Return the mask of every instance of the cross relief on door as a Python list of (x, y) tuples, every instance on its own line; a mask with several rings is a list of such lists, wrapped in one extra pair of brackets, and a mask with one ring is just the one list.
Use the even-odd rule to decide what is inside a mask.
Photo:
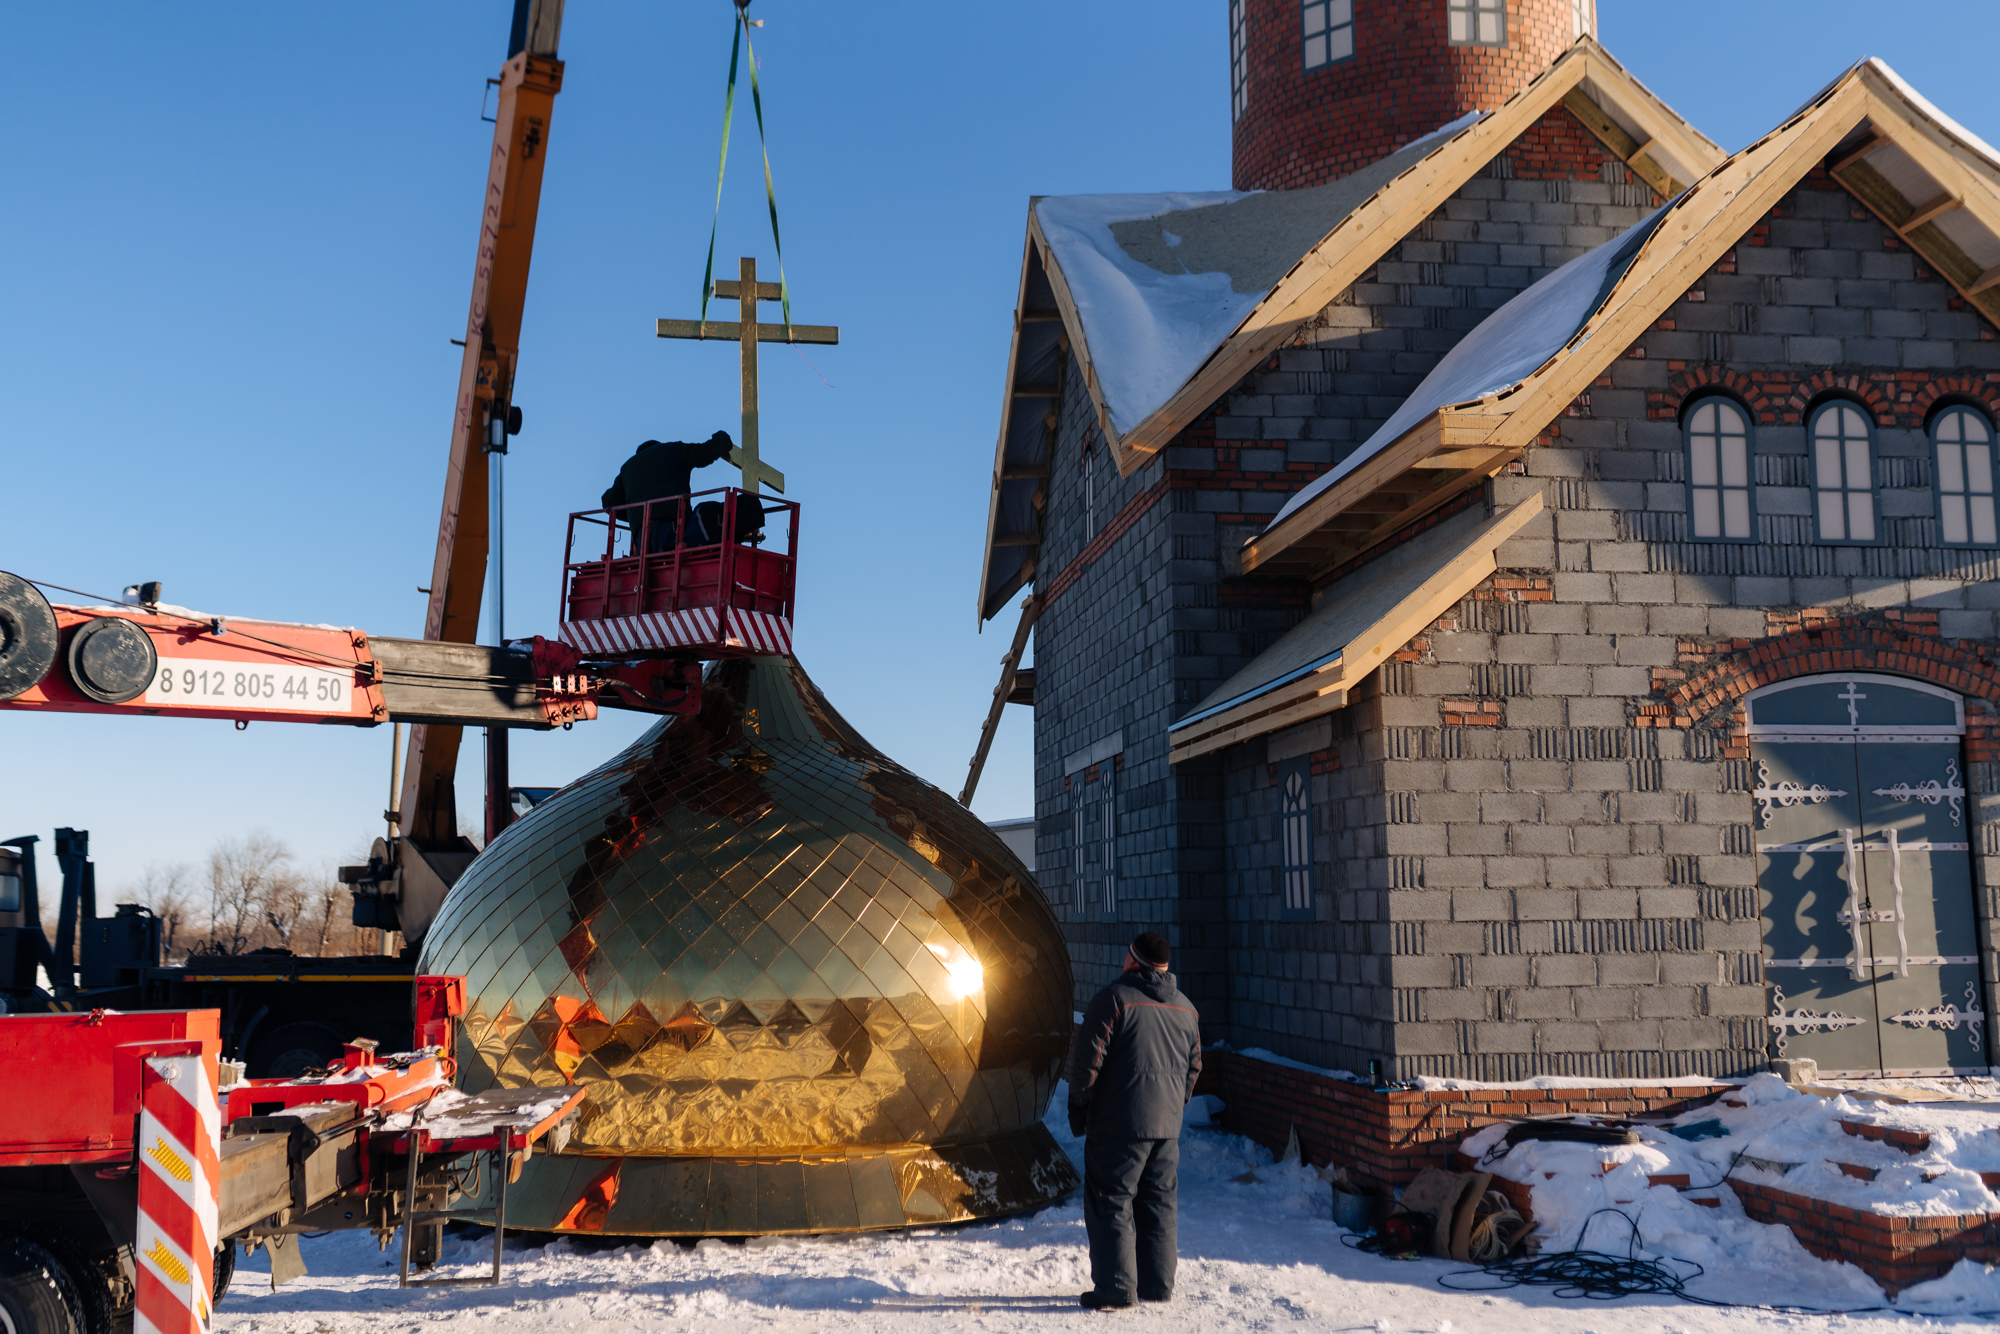
[(1935, 687), (1891, 677), (1859, 674), (1790, 681), (1754, 692), (1747, 700), (1755, 784), (1752, 791), (1772, 1047), (1775, 1054), (1815, 1057), (1826, 1074), (1939, 1074), (1987, 1067), (1964, 787), (1958, 760), (1964, 710), (1958, 697)]

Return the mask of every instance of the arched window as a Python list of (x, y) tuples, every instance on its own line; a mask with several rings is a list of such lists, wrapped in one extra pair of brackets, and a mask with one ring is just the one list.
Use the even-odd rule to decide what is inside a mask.
[(1808, 423), (1814, 470), (1818, 540), (1823, 543), (1876, 544), (1879, 530), (1874, 483), (1872, 423), (1858, 405), (1845, 400), (1831, 400), (1813, 411)]
[(1699, 400), (1685, 417), (1690, 537), (1706, 541), (1741, 541), (1753, 538), (1752, 448), (1748, 418), (1742, 408), (1729, 398), (1714, 396)]
[(1984, 414), (1968, 406), (1951, 406), (1932, 419), (1930, 431), (1935, 452), (1937, 507), (1941, 539), (1948, 546), (1989, 546), (2000, 544), (2000, 527), (1996, 527), (1994, 471), (1994, 431)]
[(1308, 761), (1296, 760), (1280, 766), (1281, 862), (1280, 873), (1283, 893), (1282, 916), (1288, 920), (1311, 920), (1313, 910), (1310, 769)]
[(1303, 42), (1303, 68), (1310, 70), (1346, 59), (1354, 54), (1353, 0), (1302, 0)]

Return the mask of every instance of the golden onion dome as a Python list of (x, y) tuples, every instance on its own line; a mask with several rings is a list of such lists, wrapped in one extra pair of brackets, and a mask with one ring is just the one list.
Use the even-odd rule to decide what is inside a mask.
[(991, 1217), (1043, 1205), (1075, 1187), (1075, 1171), (1041, 1121), (1066, 1054), (1073, 980), (1062, 935), (1029, 870), (966, 808), (875, 750), (835, 712), (793, 659), (766, 657), (712, 665), (698, 714), (666, 719), (615, 759), (537, 806), (480, 855), (451, 890), (423, 944), (422, 971), (466, 976), (469, 1002), (457, 1052), (462, 1090), (585, 1083), (591, 1091), (563, 1153), (534, 1155), (506, 1200), (509, 1226), (541, 1230), (663, 1235), (819, 1232)]

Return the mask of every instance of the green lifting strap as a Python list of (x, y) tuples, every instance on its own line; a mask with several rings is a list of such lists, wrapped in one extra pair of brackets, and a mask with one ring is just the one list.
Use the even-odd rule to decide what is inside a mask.
[[(779, 267), (783, 324), (790, 329), (789, 290), (785, 276), (775, 195), (768, 158), (768, 149), (761, 109), (761, 97), (756, 60), (748, 33), (747, 9), (739, 4), (733, 37), (723, 123), (715, 210), (703, 280), (700, 322), (706, 324), (706, 313), (713, 289), (713, 263), (724, 177), (731, 132), (740, 53), (748, 48), (753, 108), (760, 138), (768, 206)], [(755, 293), (746, 293), (739, 305), (740, 318), (748, 322), (755, 322)]]

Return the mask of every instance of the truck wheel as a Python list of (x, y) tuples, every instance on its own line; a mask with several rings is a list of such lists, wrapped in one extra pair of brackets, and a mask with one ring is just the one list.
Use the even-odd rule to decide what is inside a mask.
[(219, 1307), (231, 1283), (236, 1266), (236, 1249), (233, 1242), (226, 1241), (216, 1249), (213, 1270), (212, 1306)]
[(290, 1078), (309, 1070), (319, 1070), (342, 1057), (347, 1039), (330, 1026), (311, 1022), (285, 1024), (258, 1040), (247, 1060), (247, 1075), (252, 1078)]
[(7, 1334), (87, 1334), (82, 1327), (80, 1304), (74, 1286), (60, 1263), (44, 1247), (20, 1237), (0, 1237), (0, 1330)]
[[(69, 1235), (52, 1233), (41, 1238), (38, 1244), (57, 1261), (69, 1282), (68, 1301), (75, 1318), (78, 1334), (112, 1334), (126, 1286), (119, 1271), (117, 1250), (94, 1256), (85, 1244)], [(114, 1291), (114, 1275), (119, 1289)]]

